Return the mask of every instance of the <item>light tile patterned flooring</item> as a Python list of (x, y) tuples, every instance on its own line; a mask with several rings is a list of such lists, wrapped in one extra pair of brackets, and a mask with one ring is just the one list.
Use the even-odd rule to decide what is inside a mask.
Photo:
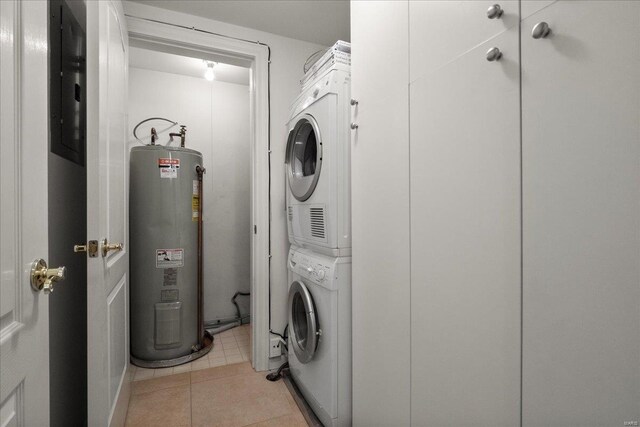
[(206, 426), (301, 427), (308, 425), (283, 381), (271, 382), (265, 379), (265, 372), (255, 372), (248, 361), (211, 368), (197, 370), (133, 382), (126, 422), (127, 427), (202, 427)]
[(134, 381), (138, 381), (153, 378), (203, 369), (250, 361), (251, 357), (250, 323), (223, 332), (214, 336), (214, 344), (212, 350), (205, 356), (192, 362), (174, 367), (157, 369), (148, 369), (132, 366)]
[(250, 325), (244, 325), (215, 335), (214, 346), (208, 355), (191, 363), (172, 368), (148, 369), (134, 367), (132, 389), (127, 416), (126, 425), (140, 427), (201, 427), (208, 426), (299, 427), (308, 425), (282, 380), (271, 382), (266, 379), (266, 372), (255, 372), (250, 365)]

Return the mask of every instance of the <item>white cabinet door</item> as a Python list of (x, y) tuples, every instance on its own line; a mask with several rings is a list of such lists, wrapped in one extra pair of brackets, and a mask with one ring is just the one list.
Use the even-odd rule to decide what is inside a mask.
[(353, 121), (360, 124), (352, 139), (352, 215), (353, 245), (352, 296), (353, 318), (353, 425), (358, 426), (400, 426), (409, 424), (409, 385), (410, 381), (409, 338), (409, 222), (408, 64), (408, 1), (359, 1), (351, 1), (352, 67), (352, 97), (360, 102), (354, 110)]
[[(511, 427), (520, 423), (520, 299), (521, 295), (520, 232), (519, 34), (517, 25), (412, 83), (410, 89), (411, 263), (411, 419), (414, 426), (464, 426)], [(487, 62), (486, 51), (497, 46), (504, 54), (498, 62)]]
[[(522, 36), (523, 228), (523, 423), (524, 427), (553, 425), (618, 426), (640, 421), (640, 34), (640, 1), (558, 1), (523, 21)], [(552, 33), (546, 38), (532, 39), (532, 27), (542, 21), (549, 23)]]
[[(519, 24), (519, 0), (431, 0), (427, 1), (409, 1), (410, 81), (426, 76), (425, 75), (467, 53), (502, 32)], [(502, 12), (501, 16), (489, 19), (487, 13), (489, 8), (497, 4)]]
[(104, 256), (102, 252), (103, 242), (98, 258), (88, 258), (88, 288), (87, 292), (88, 312), (88, 404), (89, 424), (99, 426), (124, 423), (124, 413), (116, 410), (119, 395), (124, 401), (124, 410), (126, 406), (128, 384), (126, 374), (129, 361), (128, 252), (128, 185), (127, 118), (128, 38), (122, 6), (119, 1), (87, 2), (87, 56), (88, 70), (87, 81), (88, 89), (87, 196), (88, 204), (87, 213), (88, 235), (90, 239), (105, 240), (110, 244), (124, 243), (124, 249), (120, 251), (110, 251)]
[(47, 183), (48, 129), (48, 4), (44, 1), (10, 1), (0, 1), (0, 235), (1, 239), (0, 256), (0, 426), (45, 426), (49, 424), (49, 325), (48, 294), (32, 290), (30, 283), (31, 262), (38, 257), (48, 261)]

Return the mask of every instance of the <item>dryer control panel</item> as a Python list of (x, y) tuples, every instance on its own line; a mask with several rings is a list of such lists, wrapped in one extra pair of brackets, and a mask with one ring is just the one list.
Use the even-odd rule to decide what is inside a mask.
[(325, 262), (320, 257), (307, 255), (307, 254), (296, 251), (291, 251), (289, 255), (288, 267), (293, 272), (315, 283), (321, 284), (332, 280), (334, 269), (333, 263), (329, 262)]

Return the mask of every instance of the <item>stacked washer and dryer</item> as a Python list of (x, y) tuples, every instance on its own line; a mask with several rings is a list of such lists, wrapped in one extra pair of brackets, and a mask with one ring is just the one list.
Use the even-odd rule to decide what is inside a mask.
[(291, 376), (318, 418), (326, 426), (346, 426), (351, 424), (351, 240), (350, 193), (350, 44), (339, 41), (309, 69), (302, 82), (302, 92), (291, 106), (285, 162), (287, 185), (286, 201), (289, 239), (291, 244), (288, 258), (289, 280), (288, 308), (289, 330), (289, 361)]

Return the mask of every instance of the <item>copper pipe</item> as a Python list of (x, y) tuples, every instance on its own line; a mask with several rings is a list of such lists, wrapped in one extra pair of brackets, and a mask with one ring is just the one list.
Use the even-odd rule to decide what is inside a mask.
[(170, 138), (170, 142), (173, 141), (173, 137), (175, 136), (179, 136), (181, 142), (180, 147), (184, 148), (185, 147), (186, 133), (186, 126), (181, 124), (180, 128), (181, 128), (179, 133), (171, 133), (169, 134)]
[(200, 344), (200, 348), (204, 348), (206, 346), (205, 339), (205, 332), (203, 314), (203, 176), (206, 171), (204, 167), (197, 165), (196, 167), (196, 171), (198, 178), (198, 231), (197, 244), (198, 248), (197, 259), (197, 291), (198, 305), (197, 310), (198, 332), (198, 337)]

